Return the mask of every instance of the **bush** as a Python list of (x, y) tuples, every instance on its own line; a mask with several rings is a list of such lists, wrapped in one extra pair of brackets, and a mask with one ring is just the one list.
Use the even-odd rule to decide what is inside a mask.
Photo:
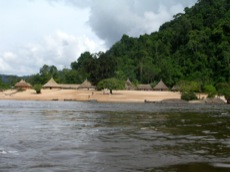
[(214, 98), (217, 93), (216, 88), (212, 85), (205, 85), (204, 88), (205, 93), (209, 94), (208, 95), (208, 98)]
[(230, 104), (230, 88), (227, 88), (224, 92), (224, 96), (227, 101), (228, 104)]
[(181, 99), (184, 100), (188, 101), (193, 100), (197, 100), (198, 99), (195, 93), (193, 92), (182, 92)]
[(41, 94), (41, 90), (42, 86), (41, 84), (35, 84), (37, 85), (33, 85), (35, 86), (33, 87), (37, 94)]

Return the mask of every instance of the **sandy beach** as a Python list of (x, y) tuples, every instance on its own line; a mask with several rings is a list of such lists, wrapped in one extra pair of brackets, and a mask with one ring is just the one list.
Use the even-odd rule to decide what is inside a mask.
[(180, 96), (181, 96), (179, 92), (175, 92), (165, 91), (164, 92), (158, 91), (128, 91), (124, 90), (120, 91), (116, 91), (114, 90), (112, 95), (110, 94), (105, 94), (101, 91), (78, 90), (62, 89), (53, 89), (51, 90), (47, 89), (43, 89), (41, 94), (36, 94), (35, 90), (29, 89), (28, 90), (21, 92), (16, 92), (16, 90), (9, 90), (2, 92), (0, 92), (0, 99), (3, 100), (28, 100), (61, 101), (88, 101), (109, 102), (138, 102), (142, 103), (146, 101), (146, 100), (150, 102), (157, 102), (165, 100), (172, 99), (180, 100)]

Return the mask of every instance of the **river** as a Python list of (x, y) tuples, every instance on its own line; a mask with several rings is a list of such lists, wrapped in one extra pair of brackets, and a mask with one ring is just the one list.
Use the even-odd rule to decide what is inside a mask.
[(111, 103), (62, 102), (24, 101), (0, 101), (0, 172), (67, 172), (71, 171), (82, 172), (187, 172), (199, 172), (203, 171), (216, 172), (230, 172), (230, 105), (202, 105), (180, 104), (173, 104)]

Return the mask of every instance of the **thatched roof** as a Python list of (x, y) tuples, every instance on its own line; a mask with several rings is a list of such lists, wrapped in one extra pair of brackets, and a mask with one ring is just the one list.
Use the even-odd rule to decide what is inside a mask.
[(32, 86), (24, 80), (22, 79), (17, 83), (16, 82), (15, 87), (18, 88), (31, 88)]
[(125, 84), (125, 89), (128, 90), (134, 90), (135, 88), (135, 87), (129, 79), (128, 78)]
[(57, 84), (55, 80), (52, 78), (42, 87), (45, 88), (60, 88), (59, 84)]
[(93, 89), (96, 87), (94, 86), (86, 79), (78, 88), (79, 89)]
[(166, 86), (162, 80), (160, 80), (160, 81), (154, 88), (154, 90), (161, 90), (162, 91), (169, 90), (167, 86)]
[(150, 84), (142, 84), (138, 85), (138, 90), (152, 90), (152, 88)]
[(77, 84), (58, 84), (59, 87), (63, 89), (78, 89), (79, 87), (79, 85)]

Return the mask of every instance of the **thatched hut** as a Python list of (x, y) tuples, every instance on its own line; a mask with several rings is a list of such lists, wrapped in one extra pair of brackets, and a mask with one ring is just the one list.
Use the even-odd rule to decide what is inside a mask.
[(160, 91), (165, 91), (169, 90), (169, 89), (161, 79), (160, 82), (152, 89)]
[(80, 89), (93, 90), (95, 90), (95, 86), (93, 86), (87, 79), (77, 88)]
[(62, 89), (78, 89), (79, 88), (79, 84), (58, 84), (58, 86)]
[(56, 89), (60, 88), (60, 85), (58, 84), (57, 83), (52, 77), (45, 85), (43, 85), (44, 90), (45, 89)]
[(31, 89), (32, 87), (30, 84), (25, 81), (26, 80), (21, 79), (20, 81), (15, 84), (15, 88), (18, 89)]
[(127, 81), (125, 83), (125, 89), (128, 90), (135, 90), (135, 87), (129, 79), (127, 79)]
[(152, 88), (150, 84), (139, 84), (137, 88), (139, 90), (149, 91), (153, 89)]

